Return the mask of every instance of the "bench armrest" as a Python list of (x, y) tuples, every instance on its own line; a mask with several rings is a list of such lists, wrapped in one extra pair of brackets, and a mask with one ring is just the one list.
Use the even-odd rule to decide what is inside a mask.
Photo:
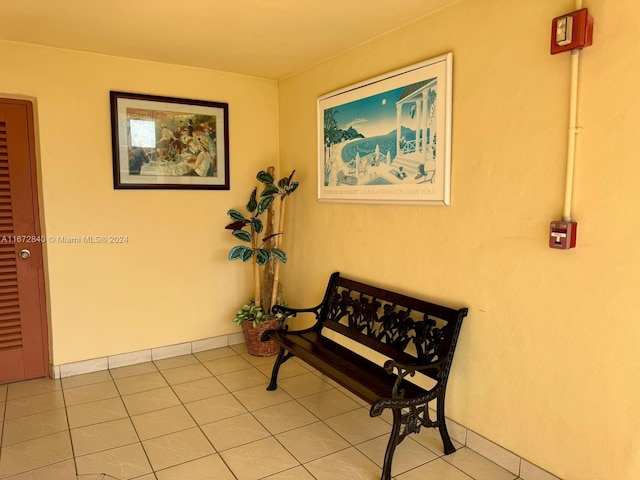
[[(438, 361), (426, 364), (416, 365), (405, 364), (392, 360), (387, 360), (384, 365), (385, 370), (390, 374), (396, 374), (397, 376), (392, 392), (392, 396), (395, 398), (404, 398), (404, 391), (399, 387), (406, 376), (414, 376), (416, 372), (433, 372), (433, 374), (439, 378), (442, 371), (442, 361)], [(441, 382), (438, 379), (436, 386), (431, 390), (435, 390)]]
[(308, 308), (294, 308), (283, 305), (277, 304), (272, 307), (272, 313), (281, 317), (281, 320), (279, 326), (281, 327), (283, 323), (287, 318), (291, 318), (296, 317), (298, 313), (313, 313), (317, 321), (320, 314), (321, 304), (317, 306)]
[[(297, 333), (316, 329), (320, 323), (319, 320), (322, 304), (314, 307), (306, 308), (294, 308), (278, 304), (272, 307), (272, 313), (280, 318), (277, 329), (277, 331), (289, 331), (289, 326), (285, 324), (287, 319), (296, 317), (298, 313), (313, 313), (317, 322), (311, 327), (303, 330), (294, 330)], [(266, 332), (264, 333), (263, 338), (267, 337)]]

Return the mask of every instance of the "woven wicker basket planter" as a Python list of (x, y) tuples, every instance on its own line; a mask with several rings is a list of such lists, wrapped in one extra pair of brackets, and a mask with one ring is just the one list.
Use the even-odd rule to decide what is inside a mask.
[(255, 356), (261, 356), (263, 357), (275, 355), (279, 349), (278, 345), (271, 341), (263, 342), (260, 340), (264, 331), (277, 328), (279, 320), (278, 317), (263, 323), (254, 328), (252, 322), (253, 321), (243, 321), (242, 326), (246, 341), (248, 353)]

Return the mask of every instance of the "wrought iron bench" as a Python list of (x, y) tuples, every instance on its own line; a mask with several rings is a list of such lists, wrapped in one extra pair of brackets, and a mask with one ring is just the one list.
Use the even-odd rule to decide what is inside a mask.
[[(276, 390), (279, 367), (291, 357), (297, 357), (346, 388), (370, 404), (370, 417), (379, 416), (384, 409), (390, 409), (393, 415), (393, 424), (385, 455), (381, 479), (390, 480), (393, 455), (398, 444), (410, 433), (419, 433), (421, 426), (438, 428), (446, 455), (455, 451), (445, 424), (445, 392), (454, 352), (463, 319), (467, 314), (467, 308), (455, 309), (435, 304), (345, 278), (337, 272), (331, 275), (323, 301), (315, 307), (299, 309), (278, 305), (273, 308), (274, 313), (282, 314), (278, 329), (264, 331), (262, 341), (273, 340), (280, 348), (274, 365), (268, 390)], [(300, 313), (315, 314), (315, 324), (307, 329), (290, 330), (286, 321)], [(355, 351), (372, 350), (383, 356), (387, 361), (376, 363)], [(432, 386), (424, 387), (409, 381), (416, 373), (428, 377)], [(436, 400), (436, 419), (430, 419), (428, 402)], [(357, 342), (352, 349), (344, 345), (349, 342)]]

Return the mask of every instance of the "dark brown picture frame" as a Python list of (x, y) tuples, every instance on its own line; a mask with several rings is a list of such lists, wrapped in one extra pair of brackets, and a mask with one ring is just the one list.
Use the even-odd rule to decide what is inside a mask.
[(111, 91), (110, 96), (112, 133), (114, 189), (196, 189), (229, 190), (229, 153), (228, 104), (215, 102)]

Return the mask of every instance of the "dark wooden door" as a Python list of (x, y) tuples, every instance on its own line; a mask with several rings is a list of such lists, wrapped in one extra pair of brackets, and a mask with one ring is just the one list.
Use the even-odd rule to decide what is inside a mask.
[(37, 191), (33, 107), (30, 101), (0, 98), (0, 383), (17, 380), (46, 376), (48, 372), (48, 334), (45, 304), (42, 246), (44, 241), (40, 231)]

